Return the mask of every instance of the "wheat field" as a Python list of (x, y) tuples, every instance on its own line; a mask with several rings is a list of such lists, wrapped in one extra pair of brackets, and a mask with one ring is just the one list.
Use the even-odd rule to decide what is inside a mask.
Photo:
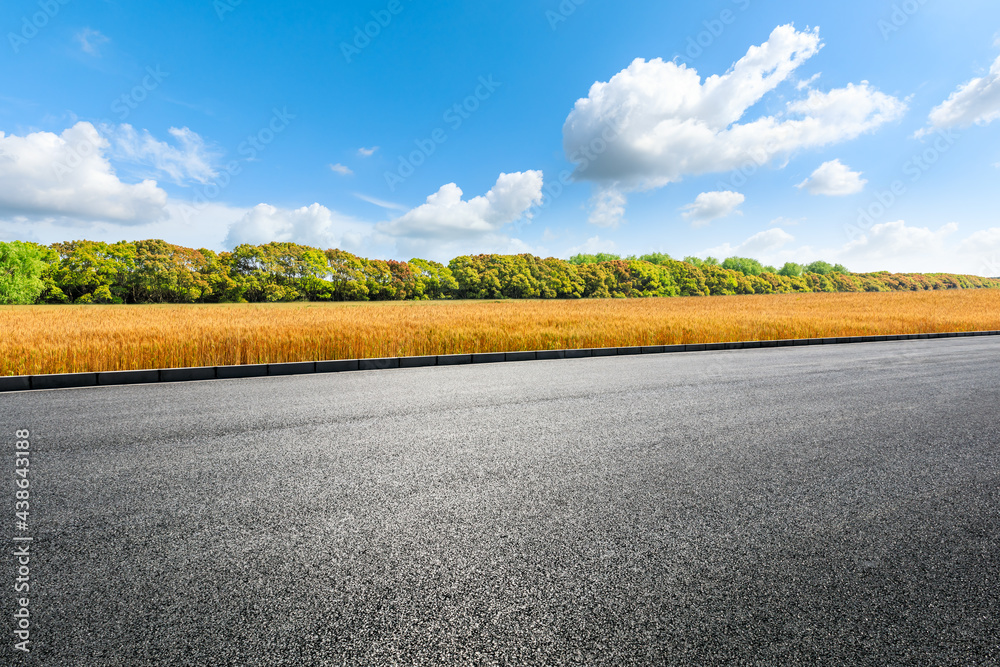
[(861, 335), (875, 335), (1000, 329), (1000, 290), (958, 290), (934, 292), (758, 295), (748, 296), (560, 301), (497, 301), (96, 306), (0, 306), (0, 375), (12, 375), (283, 362), (544, 349), (627, 346)]

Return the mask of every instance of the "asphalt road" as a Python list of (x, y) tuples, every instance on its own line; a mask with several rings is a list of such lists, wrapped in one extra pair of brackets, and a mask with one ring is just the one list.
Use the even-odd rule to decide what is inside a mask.
[[(0, 663), (51, 665), (820, 665), (997, 665), (1000, 657), (1000, 339), (978, 338), (554, 361), (177, 384), (0, 394), (0, 425), (9, 444), (17, 427), (31, 429), (32, 653), (27, 660), (12, 650), (13, 581), (0, 581), (5, 628)], [(12, 481), (13, 457), (4, 445), (4, 478)], [(13, 480), (1, 505), (13, 515)], [(13, 558), (2, 569), (14, 580)]]

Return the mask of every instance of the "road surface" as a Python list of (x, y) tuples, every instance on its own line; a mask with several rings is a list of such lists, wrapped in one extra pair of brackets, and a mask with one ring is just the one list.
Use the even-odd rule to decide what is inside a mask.
[[(8, 629), (0, 663), (51, 665), (649, 665), (996, 665), (1000, 651), (1000, 339), (973, 338), (572, 360), (0, 394), (4, 441), (13, 445), (15, 428), (31, 430), (31, 513), (28, 533), (4, 532), (31, 535), (31, 656), (13, 651), (14, 559), (8, 555), (2, 602)], [(15, 459), (6, 446), (4, 507), (13, 515)]]

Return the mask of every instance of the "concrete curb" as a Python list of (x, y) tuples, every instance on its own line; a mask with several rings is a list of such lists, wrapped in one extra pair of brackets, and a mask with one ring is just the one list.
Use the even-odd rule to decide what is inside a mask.
[(1000, 336), (1000, 331), (961, 332), (756, 341), (634, 347), (628, 347), (465, 354), (354, 360), (346, 360), (144, 370), (21, 376), (0, 376), (0, 392), (171, 382), (330, 373), (439, 366), (448, 366), (525, 361), (674, 353), (788, 347), (985, 336)]

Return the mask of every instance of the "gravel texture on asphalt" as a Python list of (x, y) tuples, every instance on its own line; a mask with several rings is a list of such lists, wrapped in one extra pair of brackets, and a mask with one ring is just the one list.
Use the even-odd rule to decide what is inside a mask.
[[(979, 338), (588, 359), (0, 394), (4, 442), (13, 443), (15, 429), (31, 429), (32, 655), (26, 661), (12, 651), (13, 558), (5, 560), (3, 664), (74, 665), (997, 665), (1000, 653), (1000, 339)], [(13, 449), (7, 446), (3, 503), (13, 515)]]

